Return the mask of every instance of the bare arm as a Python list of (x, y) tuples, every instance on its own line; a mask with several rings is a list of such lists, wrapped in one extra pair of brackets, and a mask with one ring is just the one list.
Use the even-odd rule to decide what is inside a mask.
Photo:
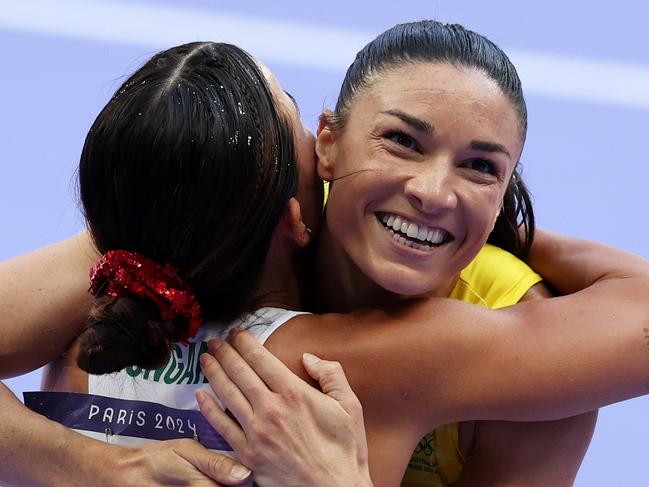
[(367, 420), (372, 417), (399, 420), (405, 416), (420, 425), (422, 433), (431, 426), (459, 420), (484, 419), (522, 421), (560, 419), (649, 392), (649, 351), (646, 347), (643, 328), (649, 327), (649, 263), (642, 258), (595, 243), (564, 237), (550, 237), (555, 250), (547, 253), (566, 276), (581, 275), (571, 286), (556, 286), (568, 292), (582, 286), (584, 290), (568, 296), (521, 304), (495, 312), (448, 299), (427, 299), (398, 304), (383, 310), (364, 311), (348, 315), (329, 315), (313, 319), (304, 327), (290, 323), (272, 335), (267, 345), (296, 371), (303, 374), (296, 353), (308, 350), (326, 359), (341, 362), (354, 390), (363, 403)]
[(196, 487), (218, 487), (220, 482), (230, 485), (240, 484), (251, 473), (230, 458), (210, 452), (193, 440), (179, 440), (156, 443), (137, 448), (130, 448), (111, 445), (83, 436), (26, 409), (4, 385), (0, 383), (0, 407), (3, 413), (0, 423), (0, 484), (5, 486), (84, 487), (91, 485), (99, 487), (118, 486), (123, 487), (189, 485)]
[[(30, 411), (22, 405), (4, 385), (0, 383), (0, 402), (2, 403), (3, 419), (0, 423), (0, 484), (5, 485), (33, 485), (44, 486), (81, 485), (70, 478), (69, 471), (84, 470), (83, 456), (87, 454), (91, 455), (94, 448), (101, 444), (77, 434)], [(74, 445), (81, 447), (77, 453), (69, 450), (68, 445)], [(108, 455), (103, 458), (108, 462)], [(33, 467), (38, 464), (38, 468)]]
[(85, 231), (67, 240), (0, 263), (0, 315), (2, 319), (0, 326), (0, 378), (8, 378), (37, 368), (51, 361), (67, 349), (84, 325), (92, 301), (88, 293), (88, 270), (98, 257)]
[(579, 416), (548, 422), (529, 422), (479, 421), (476, 425), (476, 444), (474, 450), (469, 456), (455, 487), (505, 487), (569, 487), (573, 486), (577, 472), (589, 443), (595, 423), (596, 413), (587, 413)]
[[(534, 242), (528, 258), (528, 264), (560, 293), (564, 295), (580, 291), (604, 279), (622, 279), (626, 277), (637, 278), (646, 274), (647, 261), (643, 259), (603, 245), (592, 242), (560, 235), (546, 230), (536, 230)], [(636, 263), (639, 267), (635, 268)]]
[[(218, 486), (217, 481), (230, 486), (242, 483), (241, 477), (235, 478), (237, 463), (227, 457), (210, 452), (192, 439), (158, 443), (139, 448), (131, 448), (109, 445), (81, 435), (29, 410), (0, 382), (0, 409), (2, 413), (0, 424), (0, 484), (8, 486), (110, 486), (169, 485)], [(0, 377), (10, 377), (37, 368), (55, 358), (65, 351), (84, 325), (91, 302), (88, 292), (88, 270), (98, 257), (84, 232), (67, 240), (13, 259), (0, 263), (0, 316), (4, 317), (0, 330)]]
[[(478, 421), (467, 423), (473, 426), (473, 440), (470, 445), (462, 444), (462, 450), (467, 460), (455, 487), (486, 486), (530, 487), (539, 486), (568, 487), (572, 486), (593, 434), (597, 416), (597, 410), (561, 420), (528, 422), (494, 421)], [(543, 283), (539, 283), (528, 290), (520, 302), (551, 298), (552, 295)]]

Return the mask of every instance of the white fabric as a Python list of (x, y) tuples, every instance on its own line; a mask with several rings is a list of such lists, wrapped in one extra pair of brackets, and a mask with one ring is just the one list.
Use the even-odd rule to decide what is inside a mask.
[(116, 373), (103, 375), (89, 375), (88, 392), (92, 394), (131, 400), (148, 401), (179, 409), (198, 409), (194, 394), (197, 389), (211, 390), (200, 369), (198, 356), (206, 350), (208, 340), (215, 338), (226, 338), (230, 329), (237, 327), (248, 330), (263, 344), (274, 331), (294, 317), (306, 313), (274, 308), (261, 308), (254, 312), (243, 316), (228, 324), (204, 323), (195, 337), (189, 340), (187, 345), (175, 344), (172, 351), (172, 356), (165, 366), (155, 371), (146, 371), (133, 366)]

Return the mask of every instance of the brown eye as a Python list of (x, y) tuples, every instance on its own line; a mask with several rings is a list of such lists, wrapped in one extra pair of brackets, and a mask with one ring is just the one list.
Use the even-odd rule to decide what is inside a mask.
[(485, 174), (497, 175), (496, 165), (490, 161), (483, 159), (477, 158), (466, 161), (464, 165), (468, 168)]
[(416, 141), (408, 135), (402, 132), (389, 132), (385, 137), (391, 141), (410, 150), (417, 150), (418, 148)]

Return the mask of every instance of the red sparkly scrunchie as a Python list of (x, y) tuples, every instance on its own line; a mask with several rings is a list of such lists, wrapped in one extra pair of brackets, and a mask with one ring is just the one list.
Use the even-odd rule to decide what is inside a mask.
[(182, 344), (187, 344), (187, 338), (193, 337), (197, 332), (201, 323), (201, 311), (198, 303), (189, 284), (179, 277), (176, 270), (169, 263), (163, 266), (135, 252), (120, 250), (108, 251), (90, 270), (90, 292), (96, 297), (103, 294), (113, 297), (125, 296), (130, 297), (135, 296), (153, 301), (159, 308), (162, 319), (167, 320), (183, 318), (189, 322), (186, 333), (180, 340)]

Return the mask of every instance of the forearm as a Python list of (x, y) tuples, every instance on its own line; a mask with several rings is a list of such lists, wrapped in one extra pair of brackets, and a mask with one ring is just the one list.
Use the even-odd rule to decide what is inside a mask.
[(0, 408), (3, 412), (3, 417), (0, 423), (0, 484), (6, 486), (44, 486), (51, 487), (64, 486), (68, 487), (94, 485), (103, 485), (100, 472), (109, 470), (106, 465), (113, 459), (114, 447), (83, 436), (27, 409), (11, 392), (4, 384), (0, 383)]
[(649, 351), (646, 344), (647, 326), (649, 285), (640, 278), (607, 279), (575, 294), (541, 303), (525, 303), (504, 312), (515, 320), (509, 329), (500, 328), (496, 334), (497, 342), (482, 365), (492, 377), (493, 386), (512, 401), (511, 408), (504, 408), (494, 396), (493, 409), (503, 411), (510, 409), (512, 416), (498, 419), (521, 419), (530, 420), (557, 419), (578, 414), (619, 401), (646, 394), (649, 377)]
[[(314, 350), (318, 355), (341, 361), (354, 390), (365, 407), (366, 416), (409, 417), (425, 426), (474, 419), (529, 421), (559, 419), (586, 412), (611, 403), (645, 394), (649, 373), (649, 355), (644, 332), (649, 314), (649, 284), (640, 277), (625, 279), (606, 279), (578, 293), (563, 297), (522, 304), (502, 310), (490, 310), (450, 300), (429, 300), (394, 309), (384, 317), (377, 314), (357, 317), (353, 326), (337, 327), (333, 321), (322, 338), (307, 344), (296, 332), (287, 340), (293, 347)], [(371, 377), (382, 377), (380, 382), (368, 380), (368, 361), (365, 357), (372, 357)], [(400, 395), (388, 395), (388, 390), (400, 390)], [(355, 347), (354, 343), (362, 343), (362, 351)], [(279, 340), (283, 334), (281, 328), (276, 334)], [(412, 357), (427, 357), (413, 361)], [(395, 345), (396, 332), (399, 346)]]
[(86, 487), (90, 484), (94, 487), (137, 487), (145, 485), (149, 487), (165, 487), (183, 485), (190, 485), (194, 487), (218, 487), (222, 485), (239, 485), (249, 477), (250, 471), (227, 456), (212, 452), (193, 439), (184, 439), (153, 442), (135, 447), (113, 445), (81, 435), (29, 410), (16, 399), (4, 385), (0, 382), (0, 410), (4, 411), (0, 425), (0, 485), (7, 487)]
[(0, 263), (0, 316), (2, 320), (0, 327), (0, 378), (11, 377), (39, 367), (52, 360), (67, 348), (84, 325), (91, 302), (88, 292), (88, 270), (97, 257), (87, 233), (83, 232), (67, 240)]
[(630, 277), (648, 274), (646, 260), (618, 249), (594, 242), (560, 235), (548, 231), (538, 230), (528, 258), (529, 265), (562, 294), (570, 294), (584, 289), (602, 279)]

